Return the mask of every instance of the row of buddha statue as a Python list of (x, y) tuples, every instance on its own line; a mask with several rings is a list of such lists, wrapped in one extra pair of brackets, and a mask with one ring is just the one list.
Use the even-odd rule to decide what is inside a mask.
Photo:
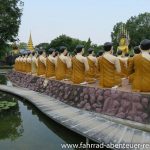
[(18, 71), (48, 78), (53, 78), (57, 80), (68, 80), (75, 84), (87, 84), (93, 83), (99, 80), (99, 86), (102, 88), (110, 88), (120, 86), (121, 82), (124, 78), (128, 79), (132, 86), (133, 91), (146, 92), (150, 92), (150, 53), (149, 55), (150, 49), (150, 40), (144, 39), (139, 46), (134, 47), (134, 56), (132, 55), (129, 56), (128, 54), (122, 55), (122, 51), (117, 50), (117, 55), (113, 55), (113, 44), (110, 42), (105, 42), (103, 48), (104, 50), (99, 52), (99, 55), (97, 56), (94, 55), (94, 49), (90, 48), (88, 50), (88, 56), (83, 56), (84, 52), (84, 46), (80, 45), (76, 46), (75, 55), (73, 56), (69, 54), (65, 46), (60, 46), (59, 53), (54, 50), (56, 49), (50, 48), (47, 54), (44, 50), (40, 50), (38, 53), (36, 52), (29, 53), (24, 55), (21, 55), (15, 59), (15, 70)]

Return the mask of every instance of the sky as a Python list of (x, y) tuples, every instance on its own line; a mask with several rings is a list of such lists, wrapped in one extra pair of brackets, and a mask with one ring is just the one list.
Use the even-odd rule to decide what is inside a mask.
[(121, 21), (125, 22), (132, 16), (137, 16), (139, 13), (150, 12), (150, 0), (22, 0), (24, 3), (23, 14), (21, 19), (21, 23), (18, 36), (19, 36), (20, 42), (28, 42), (29, 36), (31, 31), (34, 46), (40, 43), (47, 42), (48, 44), (52, 40), (60, 35), (65, 34), (74, 38), (78, 38), (78, 39), (87, 41), (90, 36), (93, 43), (100, 45), (107, 41), (111, 41), (111, 32), (113, 31), (113, 27), (116, 23)]

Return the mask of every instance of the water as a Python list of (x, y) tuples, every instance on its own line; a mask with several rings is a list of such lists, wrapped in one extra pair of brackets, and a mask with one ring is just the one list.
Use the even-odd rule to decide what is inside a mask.
[(64, 143), (77, 143), (84, 142), (85, 144), (85, 138), (82, 137), (75, 133), (74, 133), (60, 125), (57, 124), (53, 121), (44, 115), (30, 103), (23, 99), (20, 99), (14, 96), (7, 94), (3, 92), (0, 92), (0, 101), (4, 100), (7, 101), (15, 101), (17, 102), (17, 106), (9, 110), (0, 112), (0, 149), (5, 150), (21, 150), (19, 149), (26, 150), (57, 150), (61, 149), (61, 144)]
[[(80, 144), (81, 142), (85, 143), (85, 138), (77, 134), (58, 124), (43, 114), (33, 105), (26, 100), (22, 98), (19, 98), (10, 94), (5, 93), (0, 91), (0, 101), (13, 101), (17, 103), (17, 106), (9, 110), (5, 111), (0, 111), (0, 150), (61, 150), (61, 144)], [(11, 85), (11, 83), (5, 76), (0, 74), (0, 84)], [(89, 141), (93, 144), (95, 142)], [(74, 150), (70, 148), (69, 150)], [(81, 147), (80, 150), (82, 150)]]
[(5, 75), (1, 74), (0, 75), (0, 84), (5, 84), (6, 86), (7, 82), (7, 77)]

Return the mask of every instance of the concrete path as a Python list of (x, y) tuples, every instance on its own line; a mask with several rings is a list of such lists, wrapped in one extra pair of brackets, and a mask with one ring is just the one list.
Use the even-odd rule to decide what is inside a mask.
[(82, 110), (72, 107), (60, 101), (48, 96), (41, 94), (37, 92), (26, 89), (19, 87), (11, 87), (4, 85), (0, 85), (0, 90), (8, 92), (24, 98), (29, 101), (33, 104), (41, 111), (50, 118), (69, 129), (99, 143), (103, 142), (107, 144), (108, 143), (117, 143), (115, 144), (124, 143), (139, 143), (143, 144), (144, 143), (149, 143), (150, 145), (150, 133), (127, 126), (120, 124), (114, 122), (108, 119), (102, 117), (101, 118), (99, 114)]

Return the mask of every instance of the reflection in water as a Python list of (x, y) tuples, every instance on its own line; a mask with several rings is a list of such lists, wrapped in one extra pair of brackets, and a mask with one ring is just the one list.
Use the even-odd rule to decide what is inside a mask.
[(16, 102), (17, 104), (16, 106), (8, 110), (4, 110), (0, 112), (0, 140), (3, 139), (3, 140), (5, 139), (9, 139), (13, 141), (22, 135), (23, 129), (21, 117), (21, 115), (19, 111), (19, 107), (17, 99), (11, 96), (4, 93), (0, 92), (0, 101)]
[[(85, 143), (85, 138), (75, 133), (56, 123), (42, 113), (34, 106), (23, 98), (19, 98), (3, 92), (0, 92), (0, 101), (13, 101), (17, 102), (17, 106), (14, 108), (6, 111), (0, 112), (0, 150), (21, 150), (19, 149), (28, 150), (61, 150), (61, 144), (69, 143), (72, 144), (78, 143), (79, 145), (81, 141), (82, 142)], [(3, 79), (2, 79), (0, 75), (0, 84), (6, 84), (7, 82), (7, 78), (2, 75)], [(69, 150), (73, 149), (70, 148)]]
[(5, 84), (6, 86), (7, 82), (7, 77), (1, 74), (0, 75), (0, 84)]
[(25, 100), (23, 99), (19, 100), (19, 98), (17, 98), (11, 95), (1, 92), (0, 93), (0, 102), (1, 100), (10, 101), (15, 101), (17, 102), (17, 106), (15, 108), (8, 111), (3, 111), (0, 115), (0, 150), (18, 150), (22, 149), (29, 150), (57, 150), (61, 149), (61, 144), (68, 143), (77, 143), (84, 142), (85, 144), (85, 138), (84, 138), (77, 134), (67, 129), (62, 126), (57, 124), (53, 121), (40, 112), (40, 111), (31, 104)]

